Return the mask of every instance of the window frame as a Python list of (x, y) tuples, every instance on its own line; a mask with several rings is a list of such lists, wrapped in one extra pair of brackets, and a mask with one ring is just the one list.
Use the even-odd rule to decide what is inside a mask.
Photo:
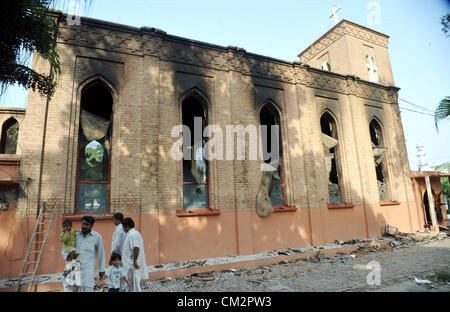
[[(210, 199), (210, 187), (211, 161), (205, 159), (206, 167), (206, 182), (202, 183), (190, 182), (184, 182), (184, 164), (183, 166), (184, 159), (181, 159), (181, 198), (181, 209), (176, 210), (176, 217), (212, 216), (215, 215), (220, 215), (220, 209), (212, 209)], [(194, 184), (199, 185), (206, 185), (206, 200), (207, 208), (184, 208), (184, 185)], [(208, 126), (210, 118), (210, 103), (208, 99), (199, 89), (194, 87), (185, 92), (180, 98), (179, 107), (180, 114), (179, 115), (180, 124), (183, 124), (183, 103), (187, 100), (192, 97), (202, 106), (205, 117), (205, 128)], [(191, 131), (191, 136), (194, 134)]]
[[(261, 126), (261, 111), (265, 106), (270, 111), (276, 121), (278, 121), (279, 131), (279, 136), (281, 153), (279, 161), (279, 168), (281, 188), (282, 201), (282, 205), (271, 205), (275, 212), (296, 211), (297, 208), (289, 206), (286, 196), (285, 191), (286, 193), (286, 187), (284, 179), (284, 156), (283, 141), (284, 143), (283, 136), (282, 115), (277, 105), (271, 100), (267, 100), (260, 106), (257, 112), (259, 122), (259, 126)], [(259, 133), (260, 139), (262, 143), (261, 133)], [(273, 115), (275, 111), (276, 115)], [(269, 128), (268, 131), (272, 131)]]
[[(0, 146), (0, 154), (13, 155), (17, 155), (18, 140), (20, 127), (20, 124), (17, 119), (12, 116), (11, 116), (4, 121), (2, 125), (1, 131)], [(7, 154), (6, 151), (6, 145), (7, 133), (8, 131), (11, 127), (16, 125), (17, 123), (17, 130), (18, 128), (17, 135), (17, 140), (15, 143), (15, 153), (11, 154)]]
[[(328, 185), (329, 178), (326, 174), (326, 169), (325, 172), (325, 180), (327, 184), (327, 205), (328, 209), (339, 209), (352, 208), (356, 206), (352, 203), (346, 201), (345, 187), (344, 174), (344, 165), (342, 162), (342, 142), (339, 138), (339, 134), (341, 133), (339, 125), (336, 116), (328, 109), (326, 109), (321, 112), (319, 119), (320, 134), (324, 134), (322, 131), (321, 120), (324, 115), (328, 122), (334, 123), (335, 131), (333, 138), (339, 142), (337, 146), (334, 149), (336, 167), (338, 182), (338, 186), (340, 201), (338, 202), (331, 203), (330, 200)], [(322, 144), (322, 152), (324, 152), (323, 143)], [(327, 114), (329, 118), (325, 116)], [(325, 154), (324, 159), (325, 161)]]
[[(379, 129), (382, 145), (379, 144), (375, 147), (386, 148), (386, 155), (382, 161), (383, 169), (383, 174), (386, 186), (386, 195), (387, 199), (383, 201), (380, 197), (379, 191), (377, 186), (378, 198), (380, 205), (385, 206), (395, 205), (399, 205), (400, 203), (394, 200), (390, 191), (392, 186), (391, 183), (389, 166), (388, 162), (389, 154), (389, 150), (386, 143), (386, 139), (383, 127), (381, 122), (377, 118), (371, 117), (369, 124), (369, 129), (370, 141), (372, 145), (371, 128), (373, 123), (374, 129), (376, 133), (377, 128)], [(377, 168), (374, 162), (375, 175)], [(373, 145), (372, 147), (372, 157), (375, 161), (373, 154)], [(376, 176), (376, 182), (378, 179)]]
[[(111, 176), (113, 147), (114, 143), (113, 142), (114, 116), (116, 96), (115, 92), (111, 85), (100, 76), (95, 76), (79, 86), (79, 94), (77, 123), (78, 127), (77, 134), (77, 142), (76, 146), (77, 148), (76, 169), (74, 203), (74, 215), (78, 216), (87, 215), (102, 215), (109, 219), (111, 212)], [(110, 132), (111, 134), (109, 142), (110, 146), (109, 152), (108, 177), (108, 181), (89, 181), (79, 180), (80, 152), (80, 129), (81, 125), (80, 123), (82, 94), (90, 88), (98, 84), (100, 84), (110, 93), (111, 99), (111, 109), (112, 113), (111, 118)], [(78, 211), (78, 196), (79, 184), (108, 184), (107, 209), (106, 211), (101, 211), (97, 212), (93, 211)]]

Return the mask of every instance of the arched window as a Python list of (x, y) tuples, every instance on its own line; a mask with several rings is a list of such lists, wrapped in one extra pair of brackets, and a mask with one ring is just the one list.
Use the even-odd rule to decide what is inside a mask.
[(11, 117), (11, 118), (4, 122), (3, 126), (2, 127), (2, 135), (0, 145), (0, 153), (3, 154), (16, 154), (19, 128), (19, 124), (16, 119), (15, 119)]
[(83, 88), (81, 95), (79, 125), (78, 150), (77, 193), (77, 212), (104, 212), (109, 211), (110, 170), (113, 109), (113, 98), (109, 87), (102, 81), (98, 79)]
[(183, 149), (184, 153), (183, 162), (183, 209), (193, 209), (208, 208), (208, 164), (205, 158), (204, 147), (206, 142), (203, 138), (203, 132), (207, 124), (207, 104), (205, 98), (195, 92), (186, 97), (182, 102), (182, 121), (183, 125), (188, 127), (190, 131), (189, 135), (183, 132)]
[(339, 143), (336, 123), (334, 119), (329, 112), (325, 112), (322, 116), (320, 120), (322, 134), (322, 138), (324, 147), (325, 163), (326, 172), (328, 180), (329, 203), (341, 203), (342, 201), (341, 195), (340, 178), (337, 148)]
[(260, 128), (262, 148), (263, 155), (263, 159), (269, 170), (264, 172), (265, 176), (264, 179), (265, 187), (273, 208), (282, 208), (287, 207), (284, 191), (284, 187), (281, 162), (282, 164), (282, 148), (281, 129), (280, 116), (278, 111), (272, 103), (266, 103), (260, 110)]
[(387, 148), (385, 146), (382, 129), (379, 123), (373, 118), (369, 125), (370, 134), (371, 138), (374, 161), (376, 172), (379, 195), (380, 201), (389, 201), (388, 190), (388, 173), (386, 161)]

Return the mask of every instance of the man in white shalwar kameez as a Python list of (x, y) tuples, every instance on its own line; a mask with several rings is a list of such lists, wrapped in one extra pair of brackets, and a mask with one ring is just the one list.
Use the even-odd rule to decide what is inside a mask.
[(95, 284), (95, 272), (96, 260), (98, 260), (99, 275), (102, 280), (105, 273), (105, 253), (101, 235), (99, 233), (92, 230), (93, 225), (95, 221), (93, 217), (89, 216), (84, 216), (82, 219), (82, 230), (76, 233), (76, 248), (79, 253), (81, 283), (80, 292), (93, 292)]
[(134, 221), (130, 218), (125, 218), (122, 223), (125, 234), (126, 232), (125, 240), (122, 251), (122, 265), (127, 273), (127, 277), (131, 287), (128, 291), (131, 292), (142, 292), (141, 285), (141, 279), (148, 279), (148, 273), (146, 269), (146, 263), (143, 239), (141, 235), (134, 227), (135, 226)]
[(122, 222), (124, 218), (122, 213), (115, 213), (113, 217), (113, 223), (116, 225), (115, 230), (113, 234), (112, 241), (111, 254), (116, 253), (117, 253), (121, 255), (124, 242), (126, 234), (123, 229)]

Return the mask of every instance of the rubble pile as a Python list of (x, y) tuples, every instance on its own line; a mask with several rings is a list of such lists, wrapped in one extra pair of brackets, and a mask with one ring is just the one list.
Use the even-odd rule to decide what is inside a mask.
[(430, 243), (437, 240), (442, 240), (450, 237), (450, 232), (447, 231), (439, 234), (439, 235), (432, 236), (427, 232), (403, 233), (399, 232), (394, 234), (384, 234), (385, 237), (388, 237), (393, 239), (390, 244), (392, 249), (396, 249), (405, 248), (412, 245), (418, 245)]

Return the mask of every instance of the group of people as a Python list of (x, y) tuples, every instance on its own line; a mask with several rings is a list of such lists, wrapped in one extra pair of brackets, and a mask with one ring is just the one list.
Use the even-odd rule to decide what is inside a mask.
[(124, 218), (123, 214), (117, 212), (113, 217), (113, 221), (116, 227), (112, 239), (112, 246), (109, 267), (105, 272), (105, 254), (102, 237), (99, 233), (93, 230), (95, 219), (91, 216), (83, 216), (81, 226), (81, 230), (72, 229), (72, 224), (71, 220), (67, 219), (62, 222), (63, 231), (59, 240), (63, 243), (62, 251), (62, 255), (66, 262), (65, 269), (63, 275), (63, 284), (65, 292), (93, 292), (95, 285), (95, 271), (96, 261), (98, 261), (99, 273), (100, 280), (103, 284), (106, 275), (108, 282), (108, 292), (119, 292), (123, 291), (132, 292), (141, 292), (141, 280), (149, 278), (146, 269), (146, 262), (142, 236), (135, 228), (134, 222), (132, 218)]

